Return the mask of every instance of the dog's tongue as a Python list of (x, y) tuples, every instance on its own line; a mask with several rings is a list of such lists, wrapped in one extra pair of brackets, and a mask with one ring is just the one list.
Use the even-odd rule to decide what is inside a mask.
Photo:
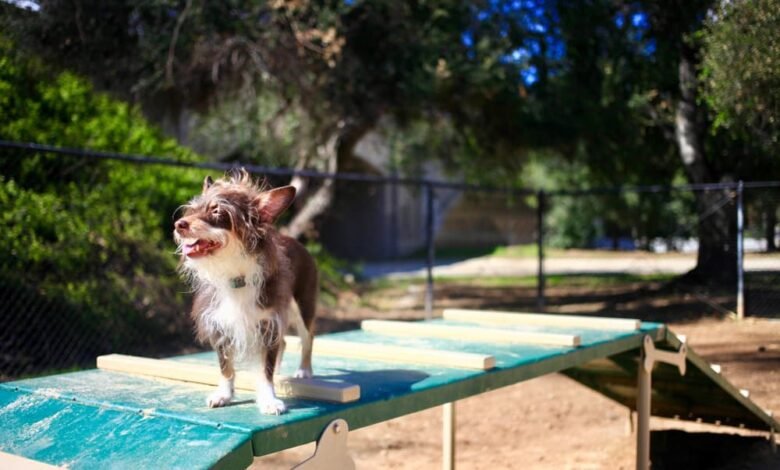
[(192, 258), (197, 257), (204, 256), (217, 247), (216, 243), (212, 241), (203, 240), (199, 240), (192, 244), (182, 246), (182, 251), (184, 255)]

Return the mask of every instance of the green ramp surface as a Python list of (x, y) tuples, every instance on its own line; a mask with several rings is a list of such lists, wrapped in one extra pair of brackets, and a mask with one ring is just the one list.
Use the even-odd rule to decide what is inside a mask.
[[(89, 370), (0, 384), (0, 451), (71, 468), (91, 468), (107, 466), (144, 468), (139, 462), (165, 462), (160, 468), (246, 467), (253, 457), (315, 441), (327, 424), (335, 418), (344, 418), (352, 430), (559, 371), (633, 408), (631, 387), (636, 388), (636, 362), (645, 336), (649, 335), (658, 347), (676, 348), (680, 342), (660, 323), (642, 323), (636, 331), (607, 331), (589, 328), (501, 326), (521, 331), (576, 334), (582, 338), (580, 346), (555, 346), (512, 343), (495, 343), (453, 339), (415, 338), (356, 330), (320, 336), (359, 344), (374, 343), (494, 355), (497, 367), (483, 370), (413, 364), (393, 360), (367, 360), (314, 354), (315, 377), (360, 385), (361, 397), (357, 402), (338, 404), (299, 399), (285, 399), (289, 412), (279, 416), (262, 415), (255, 406), (253, 393), (239, 390), (231, 406), (211, 409), (206, 406), (206, 396), (214, 387), (99, 370)], [(653, 393), (654, 412), (661, 416), (678, 416), (684, 419), (711, 416), (726, 424), (741, 424), (758, 429), (778, 428), (775, 421), (713, 372), (705, 362), (689, 352), (690, 372), (683, 377), (668, 374), (668, 384), (662, 379), (664, 366), (657, 366), (654, 383), (660, 393)], [(726, 391), (712, 398), (678, 392), (699, 383), (712, 383), (711, 389)], [(214, 352), (174, 357), (172, 360), (217, 365)], [(292, 375), (301, 357), (290, 349), (285, 354), (281, 375)], [(477, 325), (438, 319), (426, 322), (481, 328)], [(695, 404), (700, 397), (706, 405), (707, 414)]]

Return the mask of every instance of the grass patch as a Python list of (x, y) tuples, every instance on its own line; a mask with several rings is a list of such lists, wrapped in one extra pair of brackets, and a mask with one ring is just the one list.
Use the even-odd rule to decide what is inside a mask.
[[(437, 259), (466, 259), (485, 256), (493, 254), (498, 247), (450, 247), (440, 248), (438, 247), (434, 249), (434, 257)], [(426, 259), (428, 254), (427, 249), (420, 249), (402, 258), (413, 260)]]
[[(538, 255), (538, 247), (536, 243), (528, 243), (530, 244), (508, 245), (501, 245), (489, 247), (455, 247), (435, 248), (435, 259), (466, 259), (487, 256), (496, 256), (512, 258), (536, 258)], [(545, 247), (544, 252), (546, 256), (555, 256), (566, 253), (563, 249)], [(427, 257), (427, 250), (417, 250), (405, 259), (423, 259)]]
[[(523, 244), (521, 245), (497, 246), (493, 251), (491, 255), (508, 258), (538, 258), (538, 244)], [(544, 251), (546, 256), (548, 256), (554, 251), (561, 251), (547, 248)]]
[(442, 285), (458, 285), (467, 284), (479, 287), (534, 287), (537, 283), (536, 276), (502, 276), (480, 277), (479, 278), (454, 276), (455, 277), (443, 277), (435, 278), (435, 283)]
[(546, 285), (557, 287), (591, 287), (595, 288), (604, 287), (610, 287), (640, 283), (668, 282), (679, 276), (671, 273), (649, 274), (609, 273), (607, 274), (580, 274), (552, 275), (546, 276)]
[[(545, 284), (549, 287), (589, 287), (593, 288), (610, 287), (640, 283), (665, 282), (673, 280), (677, 274), (610, 274), (581, 274), (549, 275), (545, 277)], [(480, 277), (458, 276), (434, 276), (434, 286), (454, 286), (466, 284), (476, 287), (535, 287), (537, 283), (537, 276), (502, 276)], [(426, 280), (422, 278), (404, 278), (402, 279), (377, 279), (364, 284), (368, 292), (375, 292), (393, 289), (405, 289), (413, 285), (425, 285)]]
[[(435, 248), (435, 259), (466, 259), (478, 257), (491, 256), (506, 258), (526, 259), (538, 257), (538, 245), (533, 243), (513, 245), (502, 245), (490, 247), (476, 248), (463, 247), (459, 248)], [(658, 254), (640, 250), (630, 251), (595, 249), (584, 248), (580, 249), (567, 249), (544, 246), (544, 257), (610, 258), (630, 256), (654, 256), (685, 255), (681, 253)], [(404, 258), (420, 260), (427, 258), (427, 250), (422, 249), (415, 252)]]
[(761, 271), (757, 272), (745, 272), (745, 282), (752, 288), (766, 288), (774, 290), (780, 290), (780, 271)]

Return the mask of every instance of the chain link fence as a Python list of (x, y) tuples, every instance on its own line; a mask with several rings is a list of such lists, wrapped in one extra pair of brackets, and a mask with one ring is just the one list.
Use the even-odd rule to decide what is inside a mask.
[(745, 190), (745, 236), (744, 241), (745, 263), (744, 295), (745, 299), (745, 313), (749, 315), (763, 316), (776, 318), (780, 317), (780, 239), (778, 231), (778, 219), (780, 204), (780, 187), (764, 187)]
[[(294, 174), (310, 178), (313, 187), (326, 178), (337, 179), (332, 207), (308, 235), (332, 255), (317, 254), (323, 271), (327, 271), (321, 330), (356, 326), (360, 317), (425, 318), (451, 307), (636, 317), (648, 320), (677, 321), (704, 315), (728, 316), (740, 314), (780, 317), (780, 260), (777, 217), (780, 206), (780, 183), (623, 188), (543, 192), (518, 191), (417, 179), (348, 174), (330, 175), (246, 166), (256, 176), (267, 176), (272, 184), (284, 184)], [(0, 381), (75, 368), (93, 367), (97, 354), (122, 353), (162, 356), (196, 350), (190, 323), (188, 287), (179, 279), (170, 232), (177, 207), (188, 199), (208, 172), (218, 174), (233, 164), (186, 164), (162, 159), (7, 143), (0, 145), (0, 311)]]
[[(446, 258), (435, 264), (436, 306), (443, 309), (449, 306), (635, 317), (661, 321), (679, 321), (708, 315), (739, 317), (746, 315), (780, 317), (779, 288), (780, 262), (777, 215), (780, 208), (780, 187), (773, 183), (742, 185), (736, 183), (718, 185), (597, 189), (585, 191), (563, 191), (509, 196), (491, 193), (464, 192), (458, 205), (447, 213), (445, 223), (437, 230), (436, 251)], [(462, 263), (446, 259), (449, 254), (457, 254), (456, 246), (472, 257)], [(448, 296), (448, 287), (456, 292)]]
[(736, 311), (737, 278), (736, 239), (736, 199), (729, 189), (704, 189), (609, 191), (553, 195), (546, 199), (544, 230), (545, 247), (549, 254), (545, 263), (545, 272), (557, 279), (559, 286), (575, 285), (585, 298), (569, 298), (567, 289), (549, 292), (544, 303), (550, 309), (585, 312), (611, 316), (634, 316), (661, 321), (673, 321), (714, 311), (720, 314)]

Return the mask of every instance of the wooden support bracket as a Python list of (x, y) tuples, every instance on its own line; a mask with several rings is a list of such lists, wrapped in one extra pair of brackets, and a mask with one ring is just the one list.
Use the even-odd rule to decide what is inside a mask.
[[(220, 374), (217, 366), (162, 359), (156, 359), (117, 354), (112, 354), (97, 357), (97, 365), (99, 369), (209, 385), (217, 385)], [(356, 401), (360, 399), (360, 389), (359, 385), (313, 378), (307, 379), (276, 376), (275, 381), (276, 392), (279, 396), (344, 403)], [(237, 370), (234, 385), (236, 389), (255, 391), (256, 383), (255, 374)]]
[(308, 459), (293, 467), (293, 470), (355, 470), (355, 466), (354, 462), (348, 453), (347, 444), (347, 437), (349, 429), (348, 424), (344, 419), (336, 419), (328, 424), (318, 439), (315, 453)]
[(678, 351), (667, 351), (656, 349), (653, 341), (650, 336), (645, 336), (643, 341), (644, 349), (644, 357), (643, 366), (647, 372), (651, 372), (656, 361), (678, 366), (679, 374), (684, 376), (686, 371), (687, 346), (684, 342)]

